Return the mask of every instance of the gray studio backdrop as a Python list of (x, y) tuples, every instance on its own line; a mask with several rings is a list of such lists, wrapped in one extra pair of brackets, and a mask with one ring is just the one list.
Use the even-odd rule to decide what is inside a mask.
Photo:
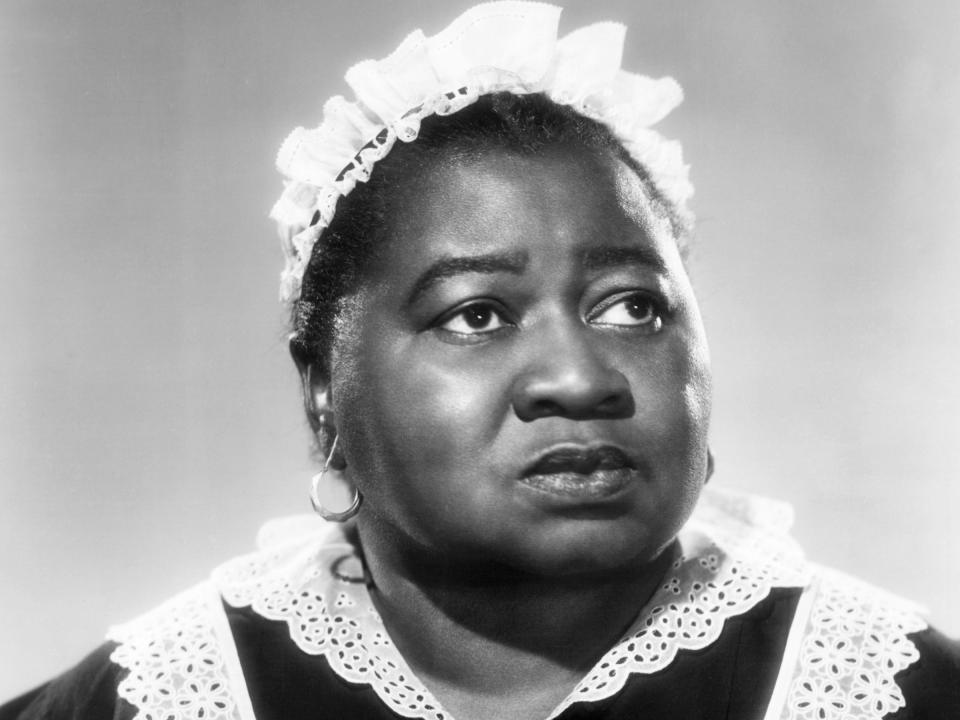
[[(465, 2), (197, 2), (5, 0), (0, 12), (0, 698), (8, 697), (75, 662), (99, 641), (107, 625), (131, 617), (202, 577), (218, 561), (251, 548), (257, 525), (269, 516), (305, 511), (308, 478), (314, 469), (276, 296), (281, 257), (267, 213), (281, 186), (271, 164), (278, 145), (295, 124), (314, 124), (325, 97), (344, 90), (341, 74), (354, 60), (386, 54), (416, 25), (435, 33)], [(626, 67), (678, 77), (688, 98), (662, 129), (684, 141), (697, 189), (700, 240), (692, 266), (712, 343), (717, 383), (713, 443), (719, 467), (713, 482), (789, 499), (797, 507), (797, 533), (811, 556), (930, 605), (933, 619), (948, 632), (960, 633), (960, 381), (960, 2), (849, 0), (842, 2), (593, 0), (566, 4), (565, 28), (608, 17), (629, 23)]]

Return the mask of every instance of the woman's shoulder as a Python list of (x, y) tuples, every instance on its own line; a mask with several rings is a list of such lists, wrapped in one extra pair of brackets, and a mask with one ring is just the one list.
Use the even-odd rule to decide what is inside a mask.
[(909, 637), (917, 649), (918, 660), (896, 678), (905, 698), (905, 709), (891, 716), (891, 720), (902, 720), (926, 718), (960, 718), (960, 641), (951, 639), (933, 628), (928, 628)]
[(109, 629), (106, 642), (76, 666), (53, 680), (0, 707), (0, 720), (127, 720), (134, 717), (229, 719), (254, 717), (242, 703), (246, 697), (241, 673), (235, 659), (220, 595), (211, 581), (205, 581), (177, 595), (151, 610), (125, 623)]
[[(252, 717), (224, 602), (218, 583), (208, 579), (170, 598), (154, 608), (108, 630), (106, 641), (71, 669), (40, 686), (0, 705), (0, 720), (64, 720), (78, 718), (87, 720), (132, 718), (145, 709), (161, 712), (158, 717), (188, 717), (223, 718)], [(294, 563), (299, 570), (331, 552), (343, 552), (345, 541), (330, 525), (308, 515), (269, 522), (260, 532), (257, 551), (236, 557), (217, 567), (212, 574), (222, 580), (227, 574), (236, 587), (246, 589), (267, 584), (264, 575), (284, 575)], [(199, 715), (182, 713), (205, 706)]]
[(70, 670), (42, 685), (0, 706), (0, 720), (127, 720), (135, 715), (136, 709), (118, 697), (117, 688), (124, 670), (110, 659), (117, 646), (112, 642), (105, 642)]

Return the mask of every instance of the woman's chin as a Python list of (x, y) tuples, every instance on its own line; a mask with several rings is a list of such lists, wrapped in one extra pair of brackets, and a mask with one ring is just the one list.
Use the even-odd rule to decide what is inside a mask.
[(568, 519), (549, 528), (529, 528), (504, 555), (504, 559), (518, 569), (543, 577), (601, 576), (616, 573), (639, 571), (658, 558), (673, 539), (672, 535), (637, 526), (637, 524), (593, 519)]

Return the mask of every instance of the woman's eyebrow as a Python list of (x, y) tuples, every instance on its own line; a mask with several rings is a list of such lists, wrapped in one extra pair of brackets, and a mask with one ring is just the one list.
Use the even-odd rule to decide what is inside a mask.
[(623, 265), (644, 265), (661, 274), (667, 274), (666, 264), (662, 256), (653, 248), (640, 245), (632, 245), (630, 246), (611, 246), (596, 248), (589, 248), (584, 251), (582, 261), (584, 269), (589, 270), (603, 269)]
[(407, 301), (408, 305), (413, 303), (431, 287), (442, 279), (469, 273), (482, 273), (489, 274), (503, 272), (518, 275), (523, 273), (530, 259), (526, 252), (518, 251), (516, 252), (492, 253), (480, 255), (443, 257), (432, 264), (419, 276), (414, 284)]

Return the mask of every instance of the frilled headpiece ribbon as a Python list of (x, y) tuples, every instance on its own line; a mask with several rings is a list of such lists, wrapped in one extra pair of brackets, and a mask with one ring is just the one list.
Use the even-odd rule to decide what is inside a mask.
[(609, 21), (586, 26), (557, 39), (560, 8), (546, 3), (509, 1), (483, 3), (466, 11), (441, 32), (428, 38), (419, 29), (408, 36), (392, 54), (380, 61), (363, 60), (348, 70), (345, 77), (356, 98), (353, 103), (338, 95), (325, 103), (322, 123), (315, 129), (296, 128), (279, 149), (277, 166), (286, 178), (284, 192), (270, 213), (279, 225), (286, 263), (281, 279), (281, 300), (292, 303), (299, 297), (302, 278), (315, 243), (333, 218), (338, 199), (369, 178), (374, 164), (386, 155), (396, 141), (411, 142), (417, 138), (422, 118), (455, 113), (488, 93), (507, 92), (517, 94), (540, 93), (609, 127), (634, 159), (646, 168), (658, 189), (682, 211), (693, 191), (678, 141), (668, 141), (651, 128), (682, 101), (682, 88), (671, 78), (654, 79), (620, 69), (626, 27)]

